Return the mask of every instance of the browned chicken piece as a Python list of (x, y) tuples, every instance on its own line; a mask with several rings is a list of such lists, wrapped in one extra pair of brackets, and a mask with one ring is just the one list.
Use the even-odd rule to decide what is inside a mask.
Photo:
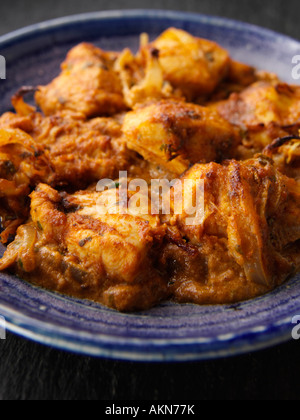
[(116, 62), (115, 69), (118, 73), (122, 83), (125, 102), (130, 108), (153, 99), (157, 100), (174, 98), (183, 100), (194, 101), (201, 104), (208, 100), (211, 94), (215, 91), (214, 100), (219, 100), (227, 98), (230, 92), (239, 91), (257, 80), (254, 68), (237, 62), (230, 59), (228, 53), (215, 43), (204, 39), (196, 38), (182, 30), (171, 28), (166, 31), (153, 42), (149, 44), (149, 38), (147, 34), (141, 34), (141, 47), (135, 56), (128, 48), (123, 51)]
[(86, 121), (79, 119), (71, 115), (63, 116), (58, 114), (49, 118), (45, 118), (38, 114), (35, 123), (35, 127), (32, 135), (35, 141), (40, 144), (49, 149), (49, 157), (55, 172), (55, 178), (56, 184), (71, 186), (73, 190), (76, 189), (84, 188), (93, 182), (96, 182), (103, 178), (117, 178), (120, 171), (128, 168), (132, 158), (132, 153), (127, 149), (126, 144), (122, 136), (121, 126), (118, 121), (111, 118), (96, 118)]
[[(299, 249), (300, 231), (300, 184), (277, 171), (269, 158), (262, 155), (255, 159), (243, 162), (229, 161), (221, 165), (214, 163), (203, 165), (196, 165), (182, 177), (181, 182), (191, 180), (194, 190), (202, 179), (205, 191), (202, 223), (197, 225), (187, 225), (187, 216), (184, 211), (171, 220), (171, 227), (168, 234), (169, 242), (165, 249), (161, 263), (168, 266), (174, 297), (181, 302), (193, 302), (199, 304), (207, 304), (230, 303), (252, 298), (270, 291), (283, 282), (300, 267)], [(174, 186), (173, 204), (177, 193)]]
[[(136, 155), (127, 149), (125, 140), (122, 136), (121, 124), (117, 119), (107, 118), (97, 118), (86, 120), (80, 115), (68, 112), (62, 112), (49, 117), (45, 117), (35, 111), (27, 115), (8, 113), (3, 115), (0, 119), (0, 128), (17, 128), (21, 129), (30, 135), (33, 141), (37, 146), (46, 150), (55, 174), (54, 184), (68, 186), (74, 190), (87, 187), (90, 183), (98, 181), (103, 178), (117, 178), (120, 170), (128, 169)], [(17, 109), (21, 106), (17, 104)]]
[(218, 109), (222, 116), (234, 124), (246, 128), (263, 124), (267, 126), (271, 123), (275, 123), (282, 127), (290, 126), (296, 124), (300, 124), (300, 86), (292, 86), (285, 84), (278, 84), (274, 86), (272, 83), (264, 82), (257, 82), (238, 95), (233, 94), (229, 101), (218, 104)]
[(155, 102), (137, 108), (133, 111), (126, 114), (123, 126), (123, 131), (127, 140), (128, 147), (136, 151), (148, 161), (161, 165), (180, 176), (192, 163), (200, 162), (220, 161), (231, 156), (239, 141), (238, 132), (233, 126), (223, 119), (215, 112), (197, 105), (174, 101), (163, 101)]
[(256, 82), (258, 77), (256, 71), (254, 67), (248, 65), (231, 59), (230, 61), (229, 70), (226, 80), (230, 82), (239, 86), (247, 87)]
[(157, 100), (175, 97), (184, 99), (181, 92), (175, 89), (165, 80), (162, 68), (159, 62), (159, 52), (154, 48), (149, 48), (148, 45), (141, 48), (137, 55), (134, 55), (129, 49), (125, 49), (120, 55), (115, 65), (115, 69), (118, 73), (122, 84), (123, 94), (126, 104), (129, 108), (133, 108), (135, 105), (147, 102), (150, 100)]
[(154, 42), (149, 45), (149, 48), (155, 48), (159, 53), (159, 62), (163, 70), (164, 79), (172, 85), (172, 87), (181, 91), (188, 101), (194, 100), (199, 96), (208, 95), (212, 93), (218, 85), (227, 75), (229, 70), (230, 60), (228, 52), (215, 43), (209, 40), (197, 38), (186, 32), (180, 29), (170, 28), (158, 37)]
[(11, 112), (7, 112), (0, 116), (0, 129), (18, 129), (23, 131), (27, 133), (31, 133), (34, 129), (34, 122), (32, 116), (32, 114), (26, 115)]
[(122, 214), (110, 214), (104, 215), (99, 212), (98, 202), (105, 193), (107, 201), (117, 208), (116, 199), (120, 191), (116, 190), (100, 193), (84, 192), (73, 195), (58, 192), (46, 185), (41, 184), (31, 196), (31, 221), (19, 228), (14, 242), (10, 244), (0, 264), (0, 270), (11, 269), (22, 277), (41, 286), (80, 298), (90, 298), (122, 311), (145, 309), (157, 304), (162, 299), (167, 297), (167, 284), (156, 267), (155, 260), (161, 248), (165, 230), (156, 215), (143, 217), (130, 214), (129, 209)]
[(54, 175), (47, 152), (41, 147), (33, 141), (29, 135), (19, 129), (0, 129), (0, 214), (2, 227), (4, 230), (1, 235), (1, 241), (5, 243), (9, 240), (11, 235), (14, 235), (18, 226), (27, 220), (29, 212), (29, 203), (28, 196), (33, 188), (40, 182), (52, 183), (54, 179)]
[(28, 218), (30, 201), (28, 196), (38, 183), (43, 182), (72, 191), (87, 187), (92, 183), (107, 177), (113, 179), (119, 177), (119, 171), (128, 169), (139, 161), (135, 153), (128, 150), (122, 136), (121, 125), (116, 119), (108, 118), (96, 118), (87, 121), (77, 114), (64, 112), (48, 117), (44, 117), (29, 106), (20, 97), (13, 101), (16, 108), (20, 114), (6, 113), (0, 119), (2, 165), (1, 175), (2, 179), (0, 210), (0, 215), (2, 219), (2, 226), (5, 230), (1, 237), (2, 242), (7, 242), (10, 236), (14, 234), (18, 226)]
[(206, 104), (219, 101), (228, 99), (232, 93), (239, 93), (243, 92), (246, 88), (252, 85), (257, 82), (262, 82), (270, 84), (275, 87), (283, 83), (276, 74), (265, 71), (258, 70), (253, 67), (237, 61), (231, 59), (228, 73), (226, 77), (220, 84), (213, 93), (207, 101), (207, 98), (203, 98), (206, 100)]
[(111, 115), (127, 109), (123, 98), (121, 82), (117, 74), (113, 69), (118, 54), (113, 52), (106, 52), (92, 45), (86, 43), (82, 43), (71, 50), (68, 54), (66, 59), (62, 65), (62, 73), (47, 86), (39, 86), (36, 96), (36, 101), (45, 115), (52, 115), (63, 110), (69, 110), (73, 112), (77, 112), (87, 117), (104, 116)]
[[(176, 99), (193, 101), (201, 105), (226, 99), (234, 92), (240, 92), (252, 84), (260, 80), (279, 84), (279, 80), (272, 74), (265, 72), (257, 72), (254, 67), (229, 59), (225, 60), (227, 64), (227, 71), (224, 70), (224, 76), (217, 81), (214, 89), (208, 88), (209, 92), (207, 94), (207, 84), (199, 90), (190, 87), (190, 83), (199, 85), (204, 79), (194, 74), (201, 72), (199, 68), (199, 62), (192, 48), (189, 52), (190, 44), (186, 46), (182, 44), (178, 53), (189, 57), (184, 59), (185, 66), (182, 66), (182, 57), (175, 57), (179, 49), (173, 49), (171, 58), (169, 48), (164, 52), (165, 44), (159, 50), (156, 44), (158, 40), (151, 44), (146, 33), (141, 35), (141, 46), (136, 56), (128, 49), (123, 50), (115, 64), (115, 69), (118, 73), (122, 82), (124, 99), (128, 107), (132, 108), (136, 105), (152, 100), (169, 99)], [(198, 42), (216, 48), (213, 53), (209, 53), (209, 65), (212, 66), (212, 61), (218, 66), (215, 56), (222, 50), (215, 44), (205, 40), (198, 40), (185, 32), (174, 29), (166, 34), (170, 39), (171, 33), (191, 38), (192, 43)], [(173, 63), (178, 59), (177, 75), (172, 69), (173, 73), (169, 81), (163, 66), (161, 58), (165, 53)], [(186, 79), (193, 77), (196, 79), (188, 83)], [(212, 77), (216, 74), (210, 73), (208, 77)], [(192, 69), (186, 67), (187, 62)], [(178, 81), (172, 83), (173, 78)], [(188, 86), (182, 87), (185, 82)], [(206, 67), (202, 62), (201, 66)]]
[(282, 173), (286, 175), (291, 178), (293, 178), (300, 182), (300, 137), (292, 135), (274, 140), (275, 141), (264, 150), (264, 154), (272, 158), (277, 169)]
[[(209, 102), (215, 102), (228, 99), (232, 93), (240, 93), (248, 87), (259, 80), (259, 76), (254, 68), (245, 64), (232, 60), (230, 60), (229, 68), (228, 73), (225, 79), (218, 85), (216, 89), (213, 93), (209, 98)], [(206, 104), (207, 102), (207, 98), (204, 98)]]
[(264, 81), (255, 83), (240, 93), (234, 93), (228, 100), (212, 105), (212, 108), (217, 110), (221, 116), (231, 123), (241, 128), (244, 138), (244, 155), (236, 156), (240, 158), (252, 156), (256, 153), (260, 152), (277, 138), (282, 137), (288, 134), (297, 134), (300, 127), (300, 87), (287, 85), (287, 84), (267, 82)]

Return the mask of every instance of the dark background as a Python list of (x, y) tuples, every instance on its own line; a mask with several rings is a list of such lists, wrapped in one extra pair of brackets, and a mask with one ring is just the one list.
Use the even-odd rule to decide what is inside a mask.
[[(70, 354), (27, 341), (9, 333), (6, 341), (0, 341), (0, 399), (67, 399), (80, 400), (87, 399), (110, 400), (153, 400), (164, 399), (181, 401), (185, 399), (202, 400), (245, 399), (275, 399), (298, 400), (300, 396), (300, 342), (291, 342), (264, 351), (235, 358), (198, 363), (166, 364), (151, 364), (129, 363), (97, 359)], [(78, 13), (112, 9), (137, 8), (154, 8), (179, 10), (224, 16), (260, 25), (300, 39), (299, 19), (300, 5), (299, 0), (156, 0), (107, 0), (0, 0), (0, 35), (42, 20)]]

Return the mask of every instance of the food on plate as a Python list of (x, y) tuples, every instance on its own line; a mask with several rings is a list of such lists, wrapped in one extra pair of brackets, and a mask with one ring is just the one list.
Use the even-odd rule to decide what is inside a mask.
[(45, 182), (52, 183), (54, 175), (49, 159), (43, 148), (38, 145), (27, 133), (19, 129), (0, 129), (0, 187), (1, 207), (0, 212), (3, 231), (1, 237), (5, 244), (10, 238), (10, 236), (15, 234), (17, 227), (27, 219), (29, 214), (29, 195), (32, 189), (40, 182)]
[(116, 195), (114, 190), (101, 193), (93, 192), (79, 192), (71, 196), (63, 192), (59, 192), (44, 184), (40, 184), (31, 196), (31, 220), (19, 228), (15, 241), (10, 245), (1, 263), (1, 269), (12, 267), (21, 276), (50, 289), (71, 294), (75, 296), (93, 299), (120, 310), (132, 310), (149, 308), (167, 296), (167, 285), (156, 263), (161, 250), (166, 226), (162, 225), (158, 216), (141, 217), (130, 213), (130, 209), (123, 214), (99, 214), (97, 203), (103, 194), (116, 207)]
[(90, 44), (82, 43), (71, 50), (62, 65), (62, 73), (47, 86), (39, 86), (36, 95), (36, 102), (41, 108), (45, 115), (52, 115), (61, 110), (68, 110), (80, 113), (84, 116), (89, 117), (101, 115), (111, 115), (126, 109), (126, 107), (122, 93), (121, 83), (118, 74), (112, 69), (119, 54), (112, 52), (105, 52), (98, 48)]
[[(174, 239), (166, 247), (162, 258), (164, 263), (168, 265), (173, 285), (173, 294), (180, 302), (192, 302), (201, 304), (237, 302), (263, 294), (281, 284), (292, 273), (296, 271), (300, 261), (299, 249), (300, 229), (300, 186), (295, 179), (288, 178), (277, 170), (272, 160), (262, 154), (253, 159), (241, 162), (231, 160), (223, 163), (197, 164), (184, 174), (183, 179), (193, 179), (191, 195), (193, 195), (198, 181), (203, 179), (205, 192), (204, 199), (204, 215), (202, 223), (191, 227), (186, 224), (187, 214), (183, 213), (173, 218), (171, 231)], [(173, 195), (173, 202), (177, 199), (175, 191)]]
[(155, 48), (159, 53), (159, 63), (163, 71), (164, 79), (170, 83), (175, 88), (180, 90), (187, 100), (192, 100), (200, 96), (212, 93), (229, 72), (230, 64), (230, 60), (229, 53), (217, 44), (208, 40), (197, 38), (182, 30), (170, 28), (158, 37), (148, 48)]
[[(0, 213), (2, 229), (1, 240), (7, 247), (0, 264), (0, 268), (44, 288), (80, 298), (93, 300), (120, 311), (134, 311), (148, 309), (168, 299), (183, 303), (206, 304), (230, 304), (260, 296), (279, 286), (300, 269), (300, 87), (287, 85), (275, 75), (233, 60), (228, 51), (212, 41), (198, 38), (180, 29), (170, 28), (154, 40), (142, 33), (139, 51), (135, 53), (127, 49), (119, 52), (105, 51), (94, 45), (83, 43), (71, 49), (62, 65), (61, 73), (46, 86), (21, 87), (12, 99), (14, 110), (0, 116)], [(25, 96), (34, 92), (35, 103), (27, 103)]]
[(284, 137), (290, 134), (297, 135), (300, 128), (300, 86), (292, 86), (276, 81), (258, 81), (239, 93), (234, 93), (226, 100), (212, 104), (212, 108), (218, 111), (221, 116), (229, 122), (241, 128), (243, 140), (240, 150), (240, 158), (250, 157), (259, 152), (270, 144), (275, 138)]
[(180, 175), (192, 164), (199, 162), (221, 161), (232, 156), (240, 141), (239, 130), (220, 117), (218, 113), (207, 108), (198, 105), (171, 100), (163, 100), (138, 107), (126, 114), (123, 125), (123, 131), (129, 148), (134, 150), (144, 157), (144, 159), (159, 164)]

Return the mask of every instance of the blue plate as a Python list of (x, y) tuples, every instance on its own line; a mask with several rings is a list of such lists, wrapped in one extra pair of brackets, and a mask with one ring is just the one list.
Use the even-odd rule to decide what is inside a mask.
[[(132, 314), (122, 314), (88, 301), (81, 301), (37, 288), (11, 275), (0, 274), (0, 314), (6, 318), (8, 329), (22, 336), (59, 348), (85, 354), (125, 360), (146, 361), (182, 361), (206, 359), (235, 355), (260, 349), (283, 342), (291, 338), (293, 316), (300, 315), (300, 277), (293, 278), (282, 287), (267, 295), (241, 304), (212, 306), (179, 305), (172, 303), (165, 303), (149, 311)], [(88, 14), (60, 19), (32, 26), (0, 38), (0, 54), (7, 58), (7, 80), (0, 80), (1, 113), (11, 108), (10, 97), (23, 85), (34, 85), (48, 83), (59, 71), (59, 65), (70, 48), (82, 41), (92, 42), (104, 49), (120, 50), (128, 46), (137, 50), (140, 32), (147, 32), (153, 38), (170, 26), (185, 29), (195, 35), (215, 40), (228, 49), (234, 58), (278, 74), (284, 80), (292, 82), (292, 57), (300, 53), (300, 43), (282, 35), (247, 24), (225, 19), (185, 13), (143, 10), (139, 11), (120, 11)]]

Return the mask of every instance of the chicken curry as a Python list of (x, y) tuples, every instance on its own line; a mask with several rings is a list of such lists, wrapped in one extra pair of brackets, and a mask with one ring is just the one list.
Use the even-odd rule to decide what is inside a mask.
[[(62, 64), (60, 74), (47, 85), (20, 89), (12, 99), (15, 111), (0, 116), (0, 190), (1, 242), (7, 246), (0, 268), (44, 288), (80, 298), (93, 300), (120, 311), (134, 311), (148, 309), (169, 298), (180, 303), (211, 304), (229, 304), (263, 295), (282, 284), (300, 268), (300, 86), (286, 85), (274, 75), (233, 60), (225, 49), (213, 42), (195, 37), (182, 30), (170, 28), (152, 42), (143, 33), (139, 51), (135, 54), (128, 49), (121, 52), (105, 51), (84, 42), (71, 50)], [(201, 221), (190, 224), (188, 211), (177, 212), (178, 184), (190, 182), (184, 192), (184, 200), (200, 204), (196, 189), (200, 182), (203, 187)], [(155, 206), (155, 181), (169, 181), (169, 212)], [(35, 94), (35, 106), (28, 104), (24, 98), (29, 91)], [(135, 211), (130, 204), (135, 197), (143, 211)], [(109, 188), (97, 188), (103, 180), (111, 180)], [(136, 188), (136, 178), (144, 180), (143, 188)], [(156, 186), (158, 197), (164, 199), (165, 192)], [(102, 212), (103, 202), (110, 211)]]

